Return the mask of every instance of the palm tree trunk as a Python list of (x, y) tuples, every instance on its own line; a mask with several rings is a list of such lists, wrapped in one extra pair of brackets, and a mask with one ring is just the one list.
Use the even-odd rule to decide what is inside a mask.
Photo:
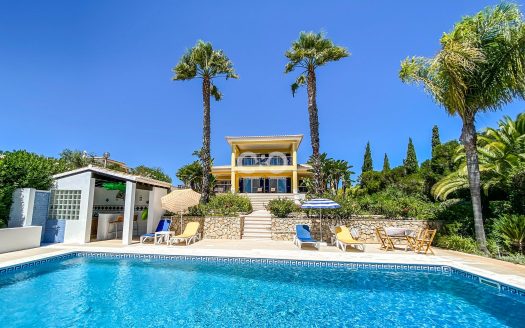
[(312, 151), (312, 165), (314, 176), (314, 194), (319, 195), (325, 191), (322, 185), (322, 177), (320, 157), (319, 158), (320, 153), (319, 128), (318, 113), (316, 101), (316, 78), (315, 71), (313, 67), (308, 68), (307, 82), (308, 104), (309, 121)]
[(461, 138), (461, 140), (465, 149), (469, 184), (473, 209), (474, 218), (475, 236), (481, 251), (487, 254), (488, 250), (486, 244), (486, 239), (483, 222), (481, 200), (480, 177), (477, 149), (477, 137), (473, 117), (464, 117)]
[(202, 180), (202, 186), (201, 203), (208, 203), (210, 195), (210, 186), (209, 179), (211, 171), (210, 137), (211, 132), (210, 123), (210, 104), (211, 82), (208, 77), (204, 77), (203, 80), (202, 90), (203, 94), (203, 143), (202, 148), (200, 153), (200, 157), (202, 164), (203, 175)]

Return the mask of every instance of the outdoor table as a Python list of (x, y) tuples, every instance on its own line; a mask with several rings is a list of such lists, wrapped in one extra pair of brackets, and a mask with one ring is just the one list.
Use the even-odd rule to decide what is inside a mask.
[(405, 247), (405, 251), (407, 251), (410, 244), (409, 241), (409, 236), (413, 235), (414, 231), (410, 229), (404, 228), (399, 228), (389, 227), (391, 228), (386, 228), (385, 231), (388, 237), (393, 240), (400, 242), (404, 240), (406, 241)]

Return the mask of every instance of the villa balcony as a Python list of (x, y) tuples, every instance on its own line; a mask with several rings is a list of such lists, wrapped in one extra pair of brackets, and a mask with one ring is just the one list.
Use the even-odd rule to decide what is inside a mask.
[(236, 166), (246, 167), (263, 166), (289, 166), (293, 165), (293, 156), (275, 156), (271, 157), (262, 155), (264, 156), (260, 156), (254, 157), (256, 156), (239, 157), (236, 162)]

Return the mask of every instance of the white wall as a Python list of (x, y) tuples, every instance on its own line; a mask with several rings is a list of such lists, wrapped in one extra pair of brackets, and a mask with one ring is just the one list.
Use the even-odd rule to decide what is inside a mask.
[(9, 219), (8, 223), (8, 227), (12, 228), (19, 227), (27, 226), (32, 224), (31, 222), (33, 214), (34, 203), (35, 195), (36, 190), (32, 188), (18, 188), (13, 193), (13, 202), (10, 211)]
[(147, 225), (146, 229), (148, 233), (154, 232), (162, 216), (166, 211), (162, 209), (161, 198), (167, 194), (167, 190), (163, 188), (153, 187), (152, 191), (149, 192), (149, 205), (148, 212)]
[(0, 229), (0, 253), (4, 253), (9, 252), (31, 248), (35, 248), (40, 246), (42, 227), (40, 226), (28, 226), (26, 227), (10, 228)]
[(64, 233), (64, 243), (77, 243), (81, 244), (90, 242), (90, 233), (92, 217), (92, 211), (95, 183), (95, 179), (91, 178), (91, 172), (86, 172), (66, 177), (56, 180), (56, 189), (69, 190), (81, 190), (80, 212), (78, 220), (67, 220)]

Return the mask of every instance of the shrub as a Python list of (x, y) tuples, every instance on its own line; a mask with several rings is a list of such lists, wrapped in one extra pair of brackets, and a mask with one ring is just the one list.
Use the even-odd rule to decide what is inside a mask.
[(457, 230), (454, 234), (458, 234), (464, 236), (474, 236), (474, 224), (472, 206), (470, 202), (462, 200), (456, 199), (452, 199), (444, 202), (440, 203), (438, 210), (436, 214), (436, 218), (445, 222), (454, 222), (458, 225)]
[(467, 253), (476, 254), (480, 254), (478, 245), (474, 239), (470, 237), (466, 237), (459, 235), (440, 235), (436, 238), (435, 245), (438, 247)]
[(518, 253), (513, 253), (508, 255), (500, 257), (499, 259), (505, 261), (523, 265), (525, 265), (525, 255)]
[(508, 215), (503, 215), (495, 221), (493, 226), (495, 234), (500, 237), (509, 248), (517, 248), (522, 255), (523, 253), (523, 243), (525, 243), (525, 215), (514, 215), (506, 214)]
[(521, 171), (512, 177), (510, 193), (510, 198), (513, 209), (516, 213), (525, 215), (525, 171)]
[(279, 198), (277, 199), (273, 199), (269, 201), (266, 207), (266, 209), (270, 211), (272, 215), (273, 215), (279, 218), (285, 218), (291, 213), (299, 209), (298, 208), (298, 207), (293, 200), (285, 198)]
[(239, 213), (246, 213), (251, 212), (252, 208), (251, 203), (248, 197), (242, 195), (230, 193), (224, 193), (222, 194), (218, 194), (212, 197), (207, 205), (201, 206), (201, 210), (206, 214), (226, 216), (235, 215)]
[(188, 215), (191, 216), (195, 216), (202, 217), (206, 215), (206, 205), (199, 204), (199, 205), (191, 207), (188, 210)]
[(378, 215), (382, 215), (393, 218), (398, 217), (411, 217), (421, 219), (434, 219), (438, 210), (438, 206), (420, 196), (408, 195), (396, 188), (390, 187), (383, 191), (370, 195), (358, 198), (357, 200), (361, 208), (365, 213)]

